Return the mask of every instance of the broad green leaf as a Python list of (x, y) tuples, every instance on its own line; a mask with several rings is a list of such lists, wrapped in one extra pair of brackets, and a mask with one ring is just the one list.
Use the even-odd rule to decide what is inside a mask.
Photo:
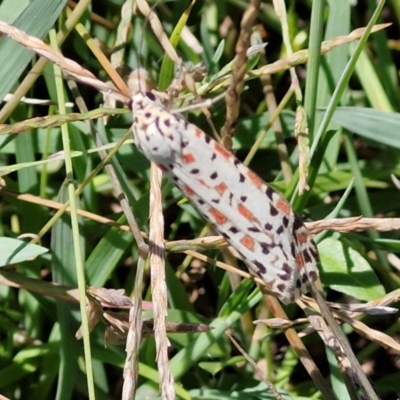
[[(24, 9), (13, 22), (15, 26), (31, 35), (41, 38), (45, 36), (53, 25), (56, 19), (65, 5), (66, 0), (34, 0)], [(2, 60), (0, 78), (0, 99), (3, 99), (5, 95), (9, 92), (27, 65), (34, 55), (34, 53), (12, 40), (4, 37), (0, 42), (0, 59)], [(13, 7), (16, 8), (15, 1)], [(15, 13), (12, 17), (15, 18)]]
[(42, 254), (46, 253), (48, 249), (38, 245), (28, 243), (24, 241), (17, 239), (5, 237), (0, 237), (0, 267), (25, 261), (31, 260)]
[(385, 112), (370, 108), (354, 107), (338, 107), (333, 116), (333, 121), (339, 125), (363, 137), (374, 141), (378, 143), (393, 147), (400, 148), (400, 113), (389, 112)]
[(244, 362), (245, 360), (243, 356), (235, 356), (223, 362), (218, 361), (202, 362), (199, 363), (199, 367), (203, 369), (211, 374), (215, 376), (218, 373), (228, 366), (235, 365)]
[(318, 249), (320, 254), (322, 270), (321, 277), (324, 284), (337, 291), (351, 296), (357, 299), (367, 301), (379, 298), (384, 296), (385, 292), (374, 271), (365, 259), (361, 255), (361, 254), (352, 248), (346, 243), (331, 238), (327, 238), (318, 244)]

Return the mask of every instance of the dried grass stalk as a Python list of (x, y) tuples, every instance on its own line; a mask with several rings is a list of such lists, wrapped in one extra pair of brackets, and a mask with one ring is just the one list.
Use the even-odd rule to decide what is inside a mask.
[(232, 150), (232, 137), (237, 121), (240, 105), (240, 95), (243, 89), (245, 76), (247, 68), (247, 60), (248, 62), (247, 50), (250, 46), (251, 35), (253, 26), (258, 14), (260, 6), (260, 0), (252, 0), (245, 11), (242, 18), (239, 36), (236, 46), (236, 55), (233, 63), (231, 80), (226, 95), (226, 113), (225, 122), (222, 131), (222, 138), (223, 144), (228, 150)]
[(174, 379), (169, 366), (168, 351), (169, 341), (166, 334), (166, 327), (165, 325), (167, 313), (168, 292), (166, 283), (165, 268), (164, 224), (161, 188), (162, 172), (156, 165), (152, 163), (151, 168), (150, 210), (150, 224), (149, 243), (150, 251), (151, 279), (152, 297), (154, 305), (154, 331), (156, 346), (156, 359), (160, 376), (160, 387), (163, 399), (172, 400), (176, 398), (174, 383)]
[(0, 31), (6, 34), (11, 38), (40, 55), (46, 58), (50, 61), (59, 66), (73, 78), (82, 83), (89, 85), (106, 94), (115, 96), (117, 100), (124, 102), (129, 101), (129, 98), (121, 93), (111, 85), (105, 83), (98, 79), (89, 71), (82, 67), (74, 61), (64, 57), (61, 53), (59, 53), (46, 44), (41, 40), (33, 36), (29, 35), (17, 28), (4, 22), (0, 21)]

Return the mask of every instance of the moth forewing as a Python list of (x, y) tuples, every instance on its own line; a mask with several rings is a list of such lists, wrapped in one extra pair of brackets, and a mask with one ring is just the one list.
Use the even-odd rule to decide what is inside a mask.
[(315, 249), (315, 245), (302, 222), (286, 201), (256, 175), (219, 144), (194, 125), (187, 122), (182, 116), (172, 113), (157, 103), (153, 94), (139, 93), (134, 96), (135, 105), (133, 130), (136, 142), (141, 151), (151, 160), (160, 166), (202, 214), (226, 239), (239, 253), (250, 269), (264, 281), (269, 291), (285, 303), (293, 302), (302, 293), (308, 292), (309, 280), (315, 280), (318, 276), (316, 261), (307, 252), (311, 249)]

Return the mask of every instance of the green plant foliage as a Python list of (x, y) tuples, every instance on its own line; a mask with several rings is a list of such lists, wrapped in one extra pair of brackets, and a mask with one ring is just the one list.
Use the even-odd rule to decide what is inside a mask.
[[(79, 84), (79, 96), (65, 84), (61, 89), (54, 82), (61, 77), (49, 62), (36, 82), (25, 89), (27, 99), (49, 99), (47, 106), (21, 102), (4, 117), (0, 108), (0, 395), (17, 400), (121, 399), (126, 346), (105, 342), (106, 319), (102, 313), (90, 336), (90, 356), (94, 393), (88, 387), (87, 347), (74, 337), (82, 322), (77, 290), (79, 278), (78, 263), (83, 266), (86, 287), (121, 289), (132, 298), (141, 254), (119, 202), (126, 198), (143, 237), (148, 244), (150, 165), (134, 145), (131, 135), (132, 113), (122, 104), (103, 106), (104, 98), (92, 88)], [(263, 1), (253, 32), (252, 46), (259, 50), (250, 55), (233, 142), (235, 155), (243, 161), (252, 153), (248, 166), (279, 192), (285, 193), (305, 221), (353, 217), (398, 218), (400, 211), (399, 190), (394, 179), (400, 176), (400, 104), (398, 92), (398, 30), (400, 23), (400, 2), (387, 1), (380, 22), (391, 22), (393, 27), (372, 34), (365, 40), (342, 43), (355, 29), (367, 26), (378, 2), (320, 1), (287, 2), (287, 22), (282, 22), (270, 1)], [(214, 329), (196, 334), (170, 334), (169, 360), (178, 399), (273, 399), (268, 383), (273, 383), (283, 399), (323, 399), (278, 325), (276, 329), (252, 322), (274, 317), (255, 283), (215, 266), (218, 261), (243, 269), (242, 263), (220, 242), (206, 242), (214, 233), (193, 207), (170, 182), (162, 181), (166, 249), (166, 285), (168, 292), (168, 321), (209, 325)], [(182, 72), (169, 58), (146, 20), (139, 12), (124, 20), (132, 5), (130, 1), (93, 2), (81, 0), (72, 20), (63, 0), (0, 1), (0, 17), (47, 42), (50, 29), (66, 36), (60, 50), (104, 81), (109, 78), (77, 27), (85, 27), (109, 58), (115, 56), (132, 69), (144, 67), (159, 90), (174, 84), (163, 96), (172, 108), (182, 108), (199, 100), (186, 89)], [(227, 1), (197, 1), (188, 13), (189, 1), (148, 2), (161, 21), (201, 96), (209, 99), (225, 91), (231, 74), (242, 14), (250, 2)], [(369, 231), (344, 233), (325, 231), (318, 237), (322, 284), (329, 300), (341, 303), (377, 301), (400, 287), (398, 259), (400, 236), (397, 230)], [(346, 324), (346, 334), (360, 362), (368, 364), (368, 376), (382, 398), (400, 398), (396, 350), (373, 342), (374, 337), (362, 338)], [(0, 99), (17, 89), (30, 69), (33, 53), (11, 40), (0, 36)], [(336, 399), (349, 397), (334, 356), (317, 334), (306, 329), (302, 338)], [(154, 337), (146, 337), (141, 342), (136, 399), (161, 399)], [(381, 335), (386, 334), (397, 340), (398, 323), (394, 315), (362, 315), (358, 318)], [(155, 316), (152, 310), (151, 265), (146, 261), (140, 290), (147, 319)], [(194, 106), (184, 115), (210, 136), (214, 131), (200, 106)], [(226, 120), (224, 99), (207, 107), (217, 134)], [(288, 318), (299, 332), (308, 326), (301, 309), (295, 304), (285, 307)], [(257, 373), (225, 335), (228, 329), (260, 369)], [(309, 190), (299, 195), (299, 160), (305, 161), (300, 170), (308, 170)], [(319, 59), (318, 32), (331, 46)], [(302, 125), (305, 142), (299, 147), (294, 131)], [(60, 112), (59, 93), (65, 93), (65, 102), (74, 105)], [(308, 125), (296, 115), (297, 104), (302, 104)], [(85, 101), (87, 110), (77, 108), (80, 96)], [(283, 31), (292, 45), (292, 52), (285, 46)], [(116, 195), (113, 183), (120, 184), (123, 194)], [(78, 190), (76, 204), (71, 204), (72, 190)], [(298, 153), (309, 144), (312, 154)], [(117, 46), (123, 32), (127, 32), (127, 39)], [(119, 316), (126, 319), (127, 309), (120, 309)], [(297, 80), (287, 69), (293, 65)], [(102, 151), (111, 155), (102, 162)], [(271, 86), (265, 82), (268, 70)], [(110, 164), (116, 173), (109, 176)], [(202, 258), (185, 251), (199, 252)], [(267, 47), (256, 47), (266, 41)]]
[(25, 242), (21, 240), (5, 237), (0, 237), (0, 268), (7, 265), (19, 263), (31, 260), (49, 251), (48, 249), (34, 244), (30, 244)]

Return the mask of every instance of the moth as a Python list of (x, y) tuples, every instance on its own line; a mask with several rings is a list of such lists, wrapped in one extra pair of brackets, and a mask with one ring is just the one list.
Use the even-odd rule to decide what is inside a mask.
[(183, 116), (171, 112), (163, 106), (153, 93), (138, 89), (132, 96), (133, 133), (137, 147), (147, 158), (157, 164), (198, 210), (240, 255), (249, 269), (263, 280), (268, 290), (285, 304), (295, 301), (301, 294), (309, 291), (311, 283), (320, 278), (317, 265), (319, 259), (317, 247), (306, 227), (287, 201), (222, 146), (196, 126), (188, 122)]

